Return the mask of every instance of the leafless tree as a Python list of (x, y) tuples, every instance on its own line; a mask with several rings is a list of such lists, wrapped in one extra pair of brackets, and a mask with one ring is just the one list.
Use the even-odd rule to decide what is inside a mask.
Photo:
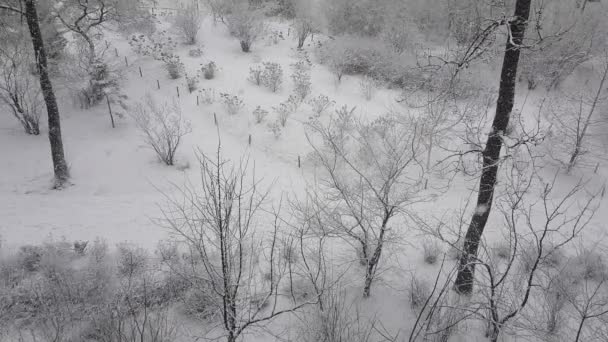
[(352, 112), (342, 111), (342, 115), (334, 119), (329, 126), (311, 125), (312, 133), (321, 139), (324, 145), (317, 145), (312, 134), (307, 137), (314, 150), (314, 154), (324, 173), (320, 184), (318, 200), (323, 199), (316, 207), (323, 209), (322, 216), (324, 233), (341, 238), (356, 250), (361, 264), (365, 267), (365, 276), (363, 294), (367, 298), (371, 293), (371, 287), (379, 267), (381, 256), (386, 244), (390, 242), (397, 233), (391, 219), (406, 212), (408, 206), (422, 199), (422, 178), (425, 170), (417, 160), (420, 150), (419, 134), (409, 126), (389, 117), (370, 124), (355, 123)]
[(460, 259), (460, 268), (455, 281), (455, 287), (461, 294), (468, 294), (472, 293), (475, 264), (473, 261), (476, 257), (480, 241), (491, 210), (499, 163), (500, 155), (503, 144), (502, 134), (506, 131), (512, 110), (515, 96), (515, 87), (520, 54), (531, 8), (531, 0), (516, 0), (514, 17), (507, 22), (508, 36), (505, 49), (495, 116), (482, 154), (483, 158), (483, 165), (476, 208), (464, 240), (464, 252)]
[(178, 12), (175, 21), (175, 25), (182, 33), (186, 39), (187, 44), (195, 44), (197, 41), (198, 32), (202, 21), (201, 15), (197, 7), (193, 1), (183, 9)]
[(39, 87), (35, 85), (34, 77), (28, 69), (30, 59), (29, 52), (21, 42), (16, 42), (13, 44), (6, 42), (6, 46), (0, 47), (0, 100), (11, 109), (13, 114), (21, 124), (27, 134), (40, 135), (39, 121), (42, 102), (42, 98)]
[(187, 134), (191, 132), (190, 122), (186, 120), (182, 117), (181, 109), (179, 103), (174, 100), (172, 105), (164, 104), (159, 104), (148, 94), (145, 102), (138, 105), (133, 116), (138, 127), (143, 134), (145, 138), (146, 143), (154, 150), (161, 161), (168, 165), (173, 165), (175, 160), (175, 155), (183, 137)]
[(232, 6), (230, 15), (226, 19), (226, 24), (229, 30), (230, 34), (239, 40), (242, 51), (246, 53), (250, 52), (252, 44), (257, 40), (264, 31), (265, 27), (261, 14), (257, 9), (249, 8), (249, 4), (243, 4), (238, 2)]
[[(192, 264), (189, 268), (189, 273), (182, 273), (185, 278), (202, 288), (208, 288), (212, 310), (218, 313), (223, 337), (229, 342), (233, 342), (249, 331), (263, 328), (266, 323), (281, 315), (293, 312), (307, 305), (317, 303), (315, 296), (302, 302), (291, 304), (281, 300), (290, 298), (289, 284), (286, 278), (289, 268), (286, 264), (289, 258), (281, 257), (280, 232), (282, 228), (282, 222), (279, 216), (280, 208), (266, 211), (270, 224), (259, 226), (264, 215), (268, 190), (263, 190), (254, 173), (249, 173), (247, 161), (243, 160), (236, 165), (222, 159), (220, 145), (212, 158), (200, 153), (199, 158), (201, 176), (198, 188), (188, 185), (178, 189), (179, 197), (174, 198), (168, 197), (169, 206), (163, 209), (163, 223), (185, 246)], [(287, 282), (287, 291), (282, 291), (282, 287)], [(255, 232), (257, 226), (264, 230)], [(258, 234), (267, 237), (259, 239)]]
[(0, 9), (6, 10), (10, 12), (25, 16), (32, 42), (34, 51), (34, 55), (39, 76), (41, 89), (46, 105), (48, 116), (49, 139), (51, 147), (51, 153), (54, 169), (54, 188), (59, 189), (66, 185), (70, 177), (69, 171), (65, 157), (61, 133), (60, 115), (53, 87), (49, 75), (47, 56), (40, 28), (36, 5), (36, 1), (32, 0), (23, 0), (21, 1), (8, 1), (0, 4)]

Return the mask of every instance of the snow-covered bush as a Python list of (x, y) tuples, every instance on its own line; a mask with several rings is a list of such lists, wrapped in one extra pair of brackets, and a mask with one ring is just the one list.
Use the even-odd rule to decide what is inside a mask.
[(231, 115), (235, 115), (239, 113), (244, 106), (244, 102), (243, 101), (239, 96), (226, 93), (220, 93), (220, 96), (222, 100), (223, 104), (226, 109), (227, 112)]
[(133, 116), (137, 126), (144, 136), (145, 141), (155, 152), (160, 160), (167, 165), (174, 165), (175, 155), (183, 137), (187, 134), (191, 132), (190, 122), (182, 117), (181, 109), (178, 103), (174, 100), (172, 104), (159, 104), (148, 94), (145, 101), (137, 105)]
[(254, 84), (259, 86), (262, 85), (262, 78), (263, 70), (261, 66), (254, 66), (249, 68), (249, 75), (248, 80)]
[(423, 255), (425, 263), (432, 265), (437, 262), (442, 252), (442, 249), (438, 241), (434, 239), (425, 239), (422, 244), (423, 251)]
[(408, 299), (411, 309), (418, 314), (431, 294), (431, 290), (432, 286), (426, 282), (418, 278), (413, 274), (407, 290), (408, 292)]
[(175, 17), (174, 25), (183, 35), (187, 44), (194, 45), (197, 41), (198, 31), (199, 31), (202, 20), (201, 16), (197, 8), (193, 2), (182, 9), (178, 11)]
[(163, 57), (163, 62), (165, 63), (165, 67), (167, 71), (170, 78), (173, 79), (178, 79), (182, 77), (185, 71), (185, 67), (181, 60), (179, 56), (173, 54), (169, 56)]
[(212, 61), (211, 61), (205, 65), (201, 68), (202, 74), (203, 72), (203, 76), (206, 80), (210, 80), (214, 78), (215, 78), (215, 73), (217, 68), (214, 62)]
[(241, 50), (246, 53), (250, 52), (252, 44), (260, 37), (264, 30), (264, 22), (259, 12), (253, 9), (248, 8), (245, 6), (234, 6), (230, 14), (226, 19), (226, 24), (231, 35), (240, 41)]
[(280, 119), (277, 119), (277, 120), (273, 122), (268, 124), (268, 127), (269, 129), (273, 134), (275, 138), (275, 139), (279, 139), (282, 133), (282, 128), (285, 126), (281, 124)]
[(298, 97), (300, 101), (304, 101), (307, 98), (311, 91), (311, 83), (310, 66), (307, 62), (307, 60), (301, 60), (291, 66), (293, 67), (293, 72), (291, 76), (294, 86), (294, 94)]
[(117, 268), (119, 275), (126, 276), (143, 273), (148, 263), (148, 256), (146, 250), (130, 243), (123, 242), (117, 245)]
[(334, 105), (335, 105), (335, 101), (331, 100), (328, 96), (321, 94), (313, 98), (309, 98), (306, 102), (311, 108), (313, 112), (315, 117), (320, 117), (323, 113), (329, 109)]
[(190, 49), (188, 52), (189, 57), (198, 58), (202, 56), (203, 55), (203, 51), (201, 47), (196, 47), (198, 48)]
[(283, 72), (282, 68), (279, 63), (267, 62), (263, 62), (264, 69), (261, 75), (261, 80), (262, 84), (273, 92), (277, 92), (280, 88), (283, 81)]
[(199, 92), (202, 103), (208, 104), (212, 104), (215, 103), (216, 97), (215, 90), (212, 88), (204, 88), (200, 90), (199, 91)]
[(379, 81), (388, 83), (400, 86), (406, 82), (411, 73), (407, 56), (395, 52), (381, 40), (376, 39), (348, 36), (340, 36), (333, 40), (324, 42), (317, 50), (316, 53), (320, 63), (326, 65), (334, 75), (339, 83), (344, 75), (367, 75)]
[(186, 75), (186, 81), (188, 89), (189, 92), (191, 93), (198, 89), (199, 81), (198, 75), (192, 76), (190, 76)]
[(162, 60), (163, 58), (171, 55), (177, 46), (177, 42), (165, 31), (157, 31), (150, 35), (139, 34), (130, 36), (129, 44), (136, 54), (144, 56), (149, 56), (157, 60)]
[(262, 123), (267, 115), (268, 115), (268, 111), (261, 108), (261, 106), (257, 106), (253, 113), (255, 120), (256, 124)]
[(276, 107), (272, 107), (277, 114), (278, 120), (282, 127), (286, 127), (285, 126), (290, 115), (294, 113), (297, 109), (300, 103), (299, 99), (292, 95), (290, 95), (287, 101), (281, 103)]
[(382, 30), (383, 18), (385, 15), (382, 3), (375, 0), (334, 0), (324, 2), (324, 7), (322, 13), (324, 12), (329, 31), (332, 35), (349, 34), (354, 34), (364, 36), (375, 36)]

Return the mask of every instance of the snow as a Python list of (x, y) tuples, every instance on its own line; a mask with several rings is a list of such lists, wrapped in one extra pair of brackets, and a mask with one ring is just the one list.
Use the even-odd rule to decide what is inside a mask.
[[(173, 184), (182, 184), (187, 178), (196, 178), (198, 170), (195, 154), (198, 148), (205, 153), (214, 153), (217, 148), (219, 131), (224, 157), (237, 160), (246, 154), (266, 185), (272, 185), (274, 199), (287, 192), (290, 196), (302, 194), (314, 180), (315, 169), (306, 157), (310, 151), (302, 125), (312, 113), (305, 103), (291, 118), (278, 141), (264, 124), (255, 125), (252, 112), (258, 105), (270, 112), (265, 122), (271, 122), (276, 116), (271, 108), (286, 100), (291, 91), (290, 66), (296, 59), (295, 42), (288, 38), (276, 45), (261, 41), (255, 43), (250, 54), (241, 53), (238, 42), (229, 36), (224, 27), (206, 20), (200, 32), (204, 45), (202, 58), (188, 57), (188, 46), (180, 47), (179, 52), (188, 74), (194, 74), (201, 64), (214, 60), (219, 69), (214, 80), (201, 80), (199, 88), (214, 88), (217, 95), (223, 92), (239, 95), (247, 105), (239, 114), (232, 116), (227, 114), (219, 101), (211, 105), (196, 105), (196, 93), (188, 94), (184, 79), (170, 80), (160, 62), (133, 54), (124, 38), (116, 36), (108, 40), (119, 50), (119, 56), (114, 64), (119, 66), (126, 55), (130, 66), (122, 67), (123, 81), (122, 92), (128, 96), (131, 105), (149, 93), (158, 101), (169, 101), (176, 96), (176, 87), (180, 88), (180, 103), (185, 117), (191, 121), (193, 128), (178, 151), (177, 164), (181, 167), (167, 167), (158, 162), (152, 150), (146, 147), (131, 118), (119, 118), (115, 129), (111, 128), (105, 103), (87, 111), (75, 108), (65, 93), (60, 104), (64, 142), (73, 185), (61, 191), (49, 190), (52, 174), (49, 146), (45, 131), (38, 137), (25, 136), (14, 119), (3, 112), (0, 116), (0, 153), (3, 157), (0, 181), (0, 230), (1, 246), (9, 249), (50, 239), (94, 240), (97, 236), (107, 240), (110, 246), (125, 240), (153, 250), (160, 240), (167, 238), (167, 232), (153, 223), (153, 219), (159, 217), (158, 206), (163, 204), (163, 194), (173, 192)], [(390, 252), (384, 253), (391, 272), (396, 268), (403, 270), (382, 274), (383, 284), (377, 286), (374, 302), (366, 307), (367, 312), (376, 313), (385, 320), (386, 328), (409, 329), (407, 322), (413, 322), (404, 291), (409, 271), (431, 280), (439, 268), (422, 264), (421, 252), (409, 245), (416, 245), (412, 239), (404, 246), (389, 246)], [(381, 115), (397, 107), (398, 91), (386, 89), (379, 90), (372, 101), (366, 101), (360, 93), (357, 77), (345, 76), (341, 84), (336, 87), (333, 77), (324, 66), (315, 63), (312, 68), (312, 96), (323, 94), (336, 101), (335, 109), (345, 105), (357, 107), (357, 114), (367, 119)], [(470, 192), (476, 188), (476, 179), (461, 177), (454, 180), (449, 191), (429, 202), (418, 204), (415, 208), (424, 217), (444, 217), (451, 211), (466, 205)], [(281, 63), (284, 73), (284, 85), (280, 92), (275, 93), (247, 82), (249, 67), (261, 60)], [(605, 236), (600, 222), (605, 222), (607, 208), (604, 200), (590, 228)], [(605, 171), (601, 169), (599, 175), (584, 174), (597, 185), (605, 181)], [(288, 24), (275, 22), (274, 27), (286, 33)], [(500, 238), (500, 233), (490, 228), (489, 239)], [(474, 212), (480, 215), (489, 209), (479, 205)], [(570, 185), (578, 181), (578, 176), (570, 176)], [(218, 128), (214, 124), (214, 112), (218, 119)], [(302, 161), (302, 168), (297, 167), (298, 156)], [(156, 85), (157, 79), (162, 87), (159, 91)], [(306, 50), (312, 54), (312, 48), (307, 45)], [(140, 66), (144, 77), (138, 76)], [(253, 143), (248, 147), (249, 134)], [(406, 237), (415, 239), (413, 232)]]

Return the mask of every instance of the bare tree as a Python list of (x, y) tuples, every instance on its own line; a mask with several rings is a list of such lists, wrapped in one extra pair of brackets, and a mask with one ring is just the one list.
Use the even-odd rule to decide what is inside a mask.
[(396, 233), (396, 229), (392, 225), (391, 219), (407, 210), (408, 206), (421, 199), (422, 180), (424, 169), (417, 160), (419, 152), (419, 138), (416, 131), (408, 130), (408, 125), (401, 123), (396, 119), (386, 118), (370, 124), (355, 123), (352, 113), (346, 110), (337, 112), (338, 116), (327, 128), (319, 125), (312, 126), (312, 132), (317, 134), (323, 141), (322, 147), (313, 142), (313, 135), (308, 137), (324, 174), (317, 199), (325, 199), (316, 206), (322, 210), (324, 233), (341, 238), (353, 247), (357, 252), (360, 262), (365, 268), (363, 295), (367, 298), (371, 293), (371, 286), (376, 276), (385, 244), (391, 241)]
[[(593, 97), (589, 99), (585, 94), (576, 94), (577, 99), (572, 99), (572, 96), (561, 96), (554, 101), (549, 106), (552, 121), (554, 126), (555, 143), (550, 147), (566, 150), (557, 152), (566, 152), (564, 163), (569, 174), (584, 155), (588, 152), (588, 148), (591, 131), (600, 121), (594, 119), (598, 108), (605, 100), (603, 96), (605, 82), (608, 75), (608, 57), (604, 63), (597, 89)], [(557, 157), (558, 160), (562, 158)]]
[(175, 21), (175, 25), (182, 33), (186, 39), (186, 43), (192, 45), (196, 43), (198, 34), (202, 20), (201, 15), (197, 7), (193, 1), (183, 9), (178, 12)]
[(5, 46), (0, 48), (0, 98), (11, 110), (13, 114), (21, 124), (27, 134), (38, 135), (40, 134), (39, 122), (42, 99), (39, 87), (34, 84), (34, 78), (28, 69), (30, 59), (29, 52), (21, 42), (16, 42), (12, 44), (8, 42)]
[(507, 22), (508, 36), (505, 49), (495, 116), (492, 125), (491, 131), (487, 138), (486, 145), (482, 153), (483, 159), (483, 165), (476, 208), (464, 239), (464, 252), (459, 261), (459, 270), (455, 282), (455, 289), (460, 293), (469, 295), (472, 291), (476, 257), (480, 241), (492, 207), (494, 188), (496, 183), (500, 157), (503, 141), (502, 136), (507, 128), (513, 107), (518, 64), (522, 45), (530, 12), (531, 0), (516, 0), (514, 17)]
[[(48, 119), (49, 138), (54, 169), (54, 188), (59, 189), (66, 185), (69, 178), (69, 170), (65, 158), (61, 133), (60, 116), (55, 95), (49, 75), (46, 52), (40, 28), (35, 0), (23, 0), (16, 7), (14, 2), (9, 2), (5, 4), (0, 4), (0, 9), (2, 9), (25, 16), (30, 33), (33, 46), (35, 59), (39, 77), (41, 89), (47, 109)], [(20, 7), (22, 3), (25, 8)]]
[[(488, 330), (487, 335), (492, 342), (498, 341), (499, 336), (508, 323), (518, 318), (533, 300), (533, 291), (546, 277), (544, 269), (559, 262), (554, 261), (559, 252), (576, 238), (587, 225), (595, 213), (597, 199), (596, 195), (587, 196), (582, 201), (578, 198), (584, 190), (582, 182), (576, 185), (565, 194), (558, 197), (555, 193), (556, 176), (547, 184), (535, 174), (528, 176), (519, 175), (510, 181), (506, 196), (498, 203), (505, 225), (508, 229), (509, 255), (504, 262), (491, 261), (491, 258), (480, 257), (475, 260), (485, 271), (477, 282), (487, 301), (480, 311), (487, 311)], [(526, 198), (537, 185), (543, 186), (539, 200)], [(517, 267), (516, 261), (520, 261), (521, 267)]]
[(146, 143), (154, 150), (161, 161), (168, 165), (174, 165), (176, 151), (180, 144), (182, 137), (191, 132), (190, 122), (182, 118), (181, 107), (175, 99), (170, 107), (168, 104), (158, 104), (149, 93), (144, 103), (138, 104), (134, 116), (135, 121), (138, 127), (144, 135)]
[(231, 7), (231, 12), (226, 20), (226, 24), (230, 32), (230, 34), (239, 40), (242, 51), (246, 53), (250, 52), (252, 44), (257, 40), (264, 30), (264, 23), (260, 13), (255, 9), (249, 8), (248, 4), (239, 4), (237, 3)]
[(178, 189), (181, 198), (168, 198), (169, 207), (163, 210), (163, 223), (186, 246), (193, 264), (189, 268), (189, 273), (183, 273), (185, 278), (202, 288), (210, 289), (212, 311), (218, 313), (223, 337), (229, 342), (234, 342), (248, 331), (257, 329), (279, 316), (317, 302), (316, 297), (294, 304), (282, 303), (281, 298), (289, 298), (290, 290), (283, 292), (280, 287), (286, 282), (287, 258), (280, 257), (279, 233), (282, 224), (279, 216), (280, 208), (272, 212), (270, 219), (274, 218), (264, 231), (256, 233), (268, 237), (263, 239), (257, 239), (254, 231), (263, 213), (268, 190), (260, 190), (260, 184), (253, 173), (250, 180), (246, 160), (234, 165), (222, 159), (220, 146), (212, 160), (202, 153), (199, 157), (201, 174), (199, 190), (189, 186)]

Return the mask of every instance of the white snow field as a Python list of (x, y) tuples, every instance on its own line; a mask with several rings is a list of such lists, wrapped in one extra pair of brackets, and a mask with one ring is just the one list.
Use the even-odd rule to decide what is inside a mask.
[[(114, 111), (125, 115), (115, 117), (117, 127), (111, 128), (106, 102), (85, 110), (73, 104), (67, 87), (54, 79), (60, 106), (63, 140), (71, 174), (70, 185), (59, 191), (50, 188), (53, 176), (44, 114), (42, 133), (38, 136), (26, 136), (17, 121), (1, 106), (0, 116), (0, 232), (2, 254), (11, 254), (21, 246), (53, 241), (92, 241), (98, 238), (104, 239), (111, 248), (122, 242), (129, 242), (153, 252), (160, 241), (170, 238), (169, 232), (155, 223), (168, 196), (177, 196), (176, 189), (190, 179), (195, 183), (200, 174), (196, 151), (211, 155), (216, 152), (220, 140), (223, 157), (235, 161), (248, 158), (263, 186), (271, 187), (269, 202), (300, 197), (319, 182), (319, 167), (310, 156), (312, 149), (306, 135), (306, 125), (312, 113), (308, 105), (303, 104), (291, 116), (278, 139), (269, 129), (267, 123), (277, 120), (273, 107), (286, 100), (292, 90), (291, 67), (298, 55), (293, 38), (286, 35), (290, 22), (269, 19), (269, 26), (286, 34), (276, 45), (267, 36), (255, 43), (251, 53), (242, 53), (237, 40), (231, 36), (225, 26), (206, 17), (198, 33), (204, 55), (190, 58), (188, 51), (192, 46), (180, 45), (176, 51), (184, 63), (187, 75), (193, 75), (204, 64), (212, 60), (218, 67), (214, 80), (200, 80), (199, 89), (212, 88), (217, 98), (213, 105), (197, 101), (198, 91), (188, 92), (185, 78), (171, 80), (160, 61), (135, 54), (124, 37), (108, 31), (104, 37), (108, 41), (111, 63), (121, 74), (120, 89), (131, 109)], [(399, 341), (407, 341), (417, 317), (410, 307), (408, 292), (412, 274), (433, 284), (442, 260), (430, 265), (424, 262), (423, 245), (427, 238), (413, 221), (393, 221), (393, 229), (399, 232), (400, 238), (387, 244), (371, 298), (361, 298), (364, 269), (355, 262), (353, 252), (337, 239), (330, 253), (338, 274), (347, 269), (342, 282), (354, 310), (381, 323), (377, 331), (388, 331)], [(380, 88), (369, 102), (362, 96), (359, 84), (361, 77), (346, 75), (339, 86), (327, 67), (318, 63), (314, 55), (314, 44), (328, 38), (320, 35), (304, 45), (312, 60), (312, 96), (323, 94), (334, 100), (336, 109), (344, 105), (356, 108), (356, 115), (363, 121), (370, 121), (389, 112), (418, 115), (422, 112), (398, 102), (402, 94), (399, 90)], [(158, 102), (177, 101), (185, 118), (191, 122), (192, 128), (177, 151), (176, 166), (165, 166), (145, 143), (129, 112), (149, 94)], [(410, 210), (431, 225), (463, 209), (464, 230), (474, 210), (478, 177), (457, 173), (446, 188), (426, 190), (427, 200), (412, 206)], [(569, 211), (584, 203), (584, 196), (602, 190), (608, 174), (604, 159), (598, 159), (599, 167), (579, 168), (568, 174), (547, 160), (541, 173), (548, 181), (557, 174), (556, 193), (563, 194), (583, 179), (586, 185)], [(605, 249), (608, 203), (598, 195), (596, 212), (583, 233), (567, 251), (574, 253), (576, 249), (593, 247), (598, 251)], [(268, 325), (265, 330), (245, 335), (244, 341), (296, 341), (296, 334), (289, 329), (301, 322), (298, 314), (283, 315)], [(262, 61), (279, 62), (284, 72), (283, 88), (274, 93), (247, 80), (251, 66)], [(524, 120), (534, 121), (542, 91), (526, 92), (523, 84), (518, 91), (515, 105)], [(485, 341), (482, 324), (465, 322), (449, 341)], [(504, 217), (494, 210), (484, 234), (488, 246), (506, 241), (500, 224)], [(234, 115), (227, 113), (219, 98), (220, 93), (236, 94), (244, 100), (244, 108)], [(204, 328), (191, 318), (182, 317), (181, 322), (185, 328), (178, 341), (192, 341)], [(256, 124), (252, 112), (258, 105), (270, 112), (264, 123)], [(503, 341), (542, 341), (540, 336), (518, 336), (514, 334)], [(484, 83), (498, 83), (498, 71), (492, 70), (483, 75)], [(446, 185), (448, 180), (434, 173), (427, 182), (432, 185)], [(437, 148), (431, 157), (434, 162), (444, 158), (448, 153)], [(453, 269), (457, 263), (447, 256), (443, 270)], [(575, 85), (586, 77), (582, 71), (568, 82)], [(448, 139), (448, 145), (457, 149), (461, 141)], [(540, 196), (541, 187), (528, 190), (534, 196)], [(596, 138), (604, 152), (605, 136)], [(500, 169), (498, 182), (509, 171)], [(115, 47), (119, 57), (113, 57)]]

